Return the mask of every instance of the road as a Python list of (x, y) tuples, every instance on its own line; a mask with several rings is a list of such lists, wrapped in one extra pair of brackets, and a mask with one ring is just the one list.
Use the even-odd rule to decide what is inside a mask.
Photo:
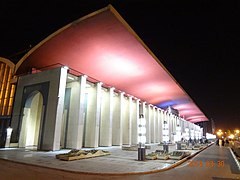
[(225, 147), (221, 147), (214, 145), (212, 145), (212, 146), (203, 151), (193, 158), (188, 161), (182, 165), (168, 171), (163, 172), (149, 175), (145, 175), (140, 179), (161, 179), (174, 180), (178, 179), (185, 180), (215, 180), (240, 179), (240, 172), (232, 156), (229, 148)]

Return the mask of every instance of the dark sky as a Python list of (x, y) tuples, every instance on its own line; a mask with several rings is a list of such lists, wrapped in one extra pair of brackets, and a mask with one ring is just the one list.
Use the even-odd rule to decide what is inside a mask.
[(8, 58), (16, 62), (17, 53), (21, 52), (38, 43), (46, 37), (65, 25), (87, 14), (104, 7), (111, 3), (115, 8), (159, 59), (208, 118), (212, 118), (215, 122), (217, 128), (229, 129), (240, 128), (240, 73), (238, 65), (240, 58), (240, 1), (234, 1), (228, 0), (224, 1), (218, 0), (193, 1), (151, 0), (118, 0), (114, 1), (100, 0), (66, 0), (44, 1), (4, 0), (0, 0), (0, 57)]

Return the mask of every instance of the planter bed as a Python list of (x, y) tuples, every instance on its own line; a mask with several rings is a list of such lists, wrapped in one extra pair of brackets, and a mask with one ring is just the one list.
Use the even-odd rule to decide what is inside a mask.
[(190, 154), (190, 152), (186, 151), (172, 151), (174, 152), (170, 153), (169, 158), (171, 159), (180, 160), (184, 158), (185, 157), (189, 156)]
[(165, 152), (167, 151), (161, 150), (156, 150), (155, 152), (149, 153), (146, 157), (146, 159), (151, 160), (158, 160), (156, 159), (161, 160), (165, 160), (169, 159), (169, 157), (168, 153)]
[(88, 150), (90, 151), (84, 150), (78, 150), (75, 149), (71, 150), (71, 151), (67, 153), (61, 154), (56, 155), (56, 158), (62, 160), (69, 161), (83, 159), (96, 157), (108, 155), (111, 154), (107, 151), (99, 150)]

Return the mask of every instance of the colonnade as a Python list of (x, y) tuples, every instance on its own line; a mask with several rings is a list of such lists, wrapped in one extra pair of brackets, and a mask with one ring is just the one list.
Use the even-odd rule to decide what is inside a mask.
[(101, 146), (137, 145), (140, 138), (139, 123), (139, 116), (144, 117), (144, 141), (146, 138), (146, 144), (151, 144), (165, 142), (176, 142), (183, 138), (187, 140), (192, 139), (198, 139), (202, 137), (202, 129), (198, 126), (185, 120), (179, 116), (143, 101), (133, 96), (118, 90), (112, 87), (107, 87), (100, 82), (88, 82), (87, 76), (83, 75), (78, 77), (68, 74), (68, 69), (64, 67), (48, 70), (39, 73), (23, 76), (19, 80), (11, 125), (13, 129), (11, 144), (12, 147), (16, 147), (37, 146), (38, 149), (45, 150), (58, 150), (62, 148), (72, 148), (79, 149), (83, 147), (90, 147), (95, 148)]
[(67, 83), (66, 88), (71, 91), (68, 102), (65, 97), (65, 106), (63, 120), (64, 131), (62, 130), (65, 134), (60, 143), (65, 145), (66, 148), (96, 147), (100, 146), (127, 145), (134, 145), (138, 144), (138, 124), (139, 114), (143, 114), (146, 121), (146, 144), (150, 144), (164, 142), (174, 142), (183, 139), (199, 139), (202, 135), (202, 129), (198, 126), (185, 120), (180, 117), (146, 102), (142, 102), (141, 100), (123, 92), (116, 90), (113, 87), (105, 88), (101, 82), (93, 83), (87, 81), (87, 76), (79, 76), (78, 80)]

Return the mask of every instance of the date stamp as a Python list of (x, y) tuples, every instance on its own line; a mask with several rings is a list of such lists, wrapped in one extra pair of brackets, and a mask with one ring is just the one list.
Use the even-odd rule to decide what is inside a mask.
[(216, 162), (211, 160), (207, 161), (196, 160), (194, 161), (190, 161), (190, 164), (189, 162), (188, 167), (203, 167), (214, 168), (212, 167), (223, 168), (224, 166), (224, 162), (223, 160), (219, 160)]

